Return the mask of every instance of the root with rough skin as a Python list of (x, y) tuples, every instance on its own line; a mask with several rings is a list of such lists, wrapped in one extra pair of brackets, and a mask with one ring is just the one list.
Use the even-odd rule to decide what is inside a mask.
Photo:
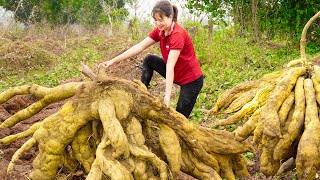
[[(316, 172), (320, 170), (320, 122), (318, 113), (320, 102), (320, 67), (307, 61), (305, 52), (306, 36), (306, 31), (313, 21), (320, 16), (320, 12), (311, 18), (305, 26), (302, 33), (300, 45), (301, 49), (301, 59), (292, 61), (288, 63), (288, 68), (281, 70), (278, 76), (273, 73), (268, 74), (257, 80), (242, 83), (227, 91), (220, 96), (215, 106), (210, 111), (214, 113), (234, 112), (228, 118), (217, 122), (213, 125), (218, 125), (241, 124), (242, 126), (237, 128), (236, 133), (236, 139), (241, 142), (253, 135), (252, 142), (254, 146), (262, 151), (260, 158), (260, 170), (267, 176), (271, 176), (284, 171), (286, 167), (280, 164), (291, 158), (295, 158), (295, 163), (290, 163), (296, 165), (298, 179), (315, 179)], [(256, 93), (255, 97), (267, 86), (274, 87), (268, 96), (264, 95), (264, 99), (260, 98), (260, 102), (256, 109), (260, 109), (260, 114), (258, 111), (247, 113), (244, 109), (252, 105), (251, 102), (256, 98), (245, 104), (241, 104), (253, 96), (248, 94), (255, 88)], [(234, 102), (237, 106), (238, 111), (222, 111)], [(259, 86), (252, 87), (252, 82), (256, 82)], [(243, 98), (243, 101), (236, 101), (238, 97)], [(241, 109), (237, 105), (242, 105)], [(229, 109), (234, 109), (233, 106)]]
[[(43, 98), (34, 104), (41, 104), (37, 110), (31, 110), (37, 105), (32, 105), (23, 110), (4, 122), (0, 127), (10, 127), (37, 113), (37, 111), (52, 103), (71, 97), (62, 107), (59, 111), (33, 126), (25, 132), (7, 137), (0, 140), (1, 143), (9, 143), (14, 140), (32, 135), (32, 141), (38, 144), (39, 153), (33, 162), (33, 170), (29, 176), (33, 179), (53, 179), (62, 163), (71, 170), (75, 168), (74, 160), (77, 160), (88, 175), (87, 179), (100, 179), (105, 176), (111, 179), (145, 179), (157, 177), (161, 179), (173, 179), (182, 171), (202, 179), (219, 179), (227, 177), (234, 177), (240, 170), (232, 165), (233, 157), (249, 150), (250, 146), (245, 142), (238, 142), (232, 133), (221, 130), (211, 130), (191, 123), (182, 115), (171, 108), (167, 108), (160, 100), (152, 96), (141, 83), (99, 75), (96, 80), (74, 84), (74, 83), (61, 85), (51, 89), (33, 85), (29, 90), (15, 88), (15, 93), (11, 90), (3, 92), (0, 97), (5, 97), (6, 101), (17, 94), (33, 94)], [(153, 133), (158, 133), (160, 146), (164, 156), (150, 150), (155, 148), (147, 147), (141, 122), (153, 121), (160, 127), (158, 131)], [(242, 167), (242, 174), (247, 174), (246, 163), (242, 161), (238, 161), (237, 167)], [(23, 146), (11, 163), (9, 171), (20, 154), (27, 149)], [(185, 159), (187, 153), (191, 161)], [(231, 163), (220, 166), (225, 161)], [(68, 157), (71, 148), (72, 157)]]

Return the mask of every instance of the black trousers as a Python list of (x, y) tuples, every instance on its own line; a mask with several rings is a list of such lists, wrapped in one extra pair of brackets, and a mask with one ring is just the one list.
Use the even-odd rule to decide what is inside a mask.
[[(203, 85), (203, 76), (201, 76), (201, 77), (194, 81), (184, 85), (180, 86), (180, 92), (176, 110), (188, 118), (196, 102), (197, 97)], [(144, 83), (149, 89), (149, 85), (154, 71), (158, 72), (161, 76), (166, 77), (166, 64), (165, 64), (163, 59), (157, 56), (153, 55), (149, 55), (144, 59), (141, 78), (142, 83)]]

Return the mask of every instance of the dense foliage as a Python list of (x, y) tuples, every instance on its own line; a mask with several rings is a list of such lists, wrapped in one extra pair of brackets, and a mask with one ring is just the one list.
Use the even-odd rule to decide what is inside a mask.
[[(207, 0), (191, 0), (185, 5), (193, 12), (204, 11), (214, 20), (216, 25), (220, 21), (224, 21), (226, 13), (233, 18), (238, 35), (252, 35), (257, 40), (264, 36), (269, 39), (277, 36), (290, 35), (294, 41), (298, 42), (303, 28), (307, 21), (320, 10), (320, 5), (317, 0), (299, 1), (301, 0), (268, 0), (264, 1), (260, 0), (221, 0), (217, 1)], [(308, 35), (309, 37), (309, 46), (314, 47), (310, 50), (314, 52), (318, 51), (320, 43), (320, 22), (319, 20), (310, 27)]]
[(79, 0), (32, 0), (28, 1), (16, 0), (0, 0), (0, 6), (2, 6), (6, 9), (15, 12), (15, 18), (26, 25), (28, 25), (31, 23), (44, 22), (48, 22), (53, 25), (58, 25), (70, 23), (81, 23), (85, 25), (94, 26), (94, 27), (103, 23), (110, 23), (110, 21), (121, 20), (128, 15), (128, 11), (124, 8), (125, 0), (115, 0), (111, 1), (107, 0), (89, 0), (85, 1)]

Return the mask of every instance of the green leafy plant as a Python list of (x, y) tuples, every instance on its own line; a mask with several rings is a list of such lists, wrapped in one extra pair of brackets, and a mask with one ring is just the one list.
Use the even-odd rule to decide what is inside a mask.
[(252, 160), (254, 160), (254, 154), (251, 152), (246, 152), (244, 155), (247, 159)]

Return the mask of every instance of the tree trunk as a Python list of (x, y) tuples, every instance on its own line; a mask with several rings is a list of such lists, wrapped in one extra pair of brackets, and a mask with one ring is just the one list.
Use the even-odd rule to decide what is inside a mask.
[(259, 0), (251, 0), (251, 5), (252, 21), (252, 25), (254, 32), (254, 38), (255, 42), (258, 42), (259, 40), (259, 30), (258, 25), (257, 12), (258, 8)]

